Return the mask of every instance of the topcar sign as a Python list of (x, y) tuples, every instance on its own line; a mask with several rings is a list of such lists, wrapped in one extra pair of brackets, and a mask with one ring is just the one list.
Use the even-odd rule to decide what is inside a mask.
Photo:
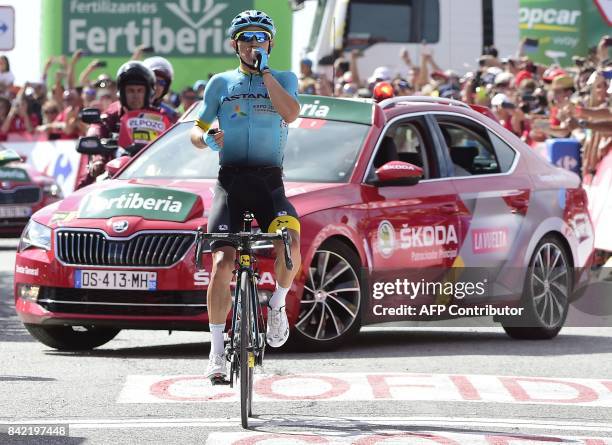
[[(138, 45), (153, 46), (156, 53), (172, 56), (192, 57), (197, 55), (218, 56), (228, 56), (234, 53), (225, 32), (236, 13), (236, 5), (227, 0), (181, 0), (177, 1), (157, 0), (142, 1), (104, 0), (70, 0), (63, 3), (64, 12), (63, 53), (70, 53), (79, 48), (84, 49), (95, 55), (129, 56)], [(253, 0), (239, 0), (241, 9), (253, 9)]]

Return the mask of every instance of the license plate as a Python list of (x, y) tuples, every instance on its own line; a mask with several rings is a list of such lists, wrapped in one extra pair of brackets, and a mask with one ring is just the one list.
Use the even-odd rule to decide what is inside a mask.
[(76, 270), (74, 274), (74, 288), (104, 289), (131, 290), (140, 290), (155, 291), (157, 283), (157, 273), (145, 271), (116, 271), (94, 270)]
[(23, 218), (31, 216), (32, 212), (32, 208), (25, 206), (0, 206), (0, 218)]

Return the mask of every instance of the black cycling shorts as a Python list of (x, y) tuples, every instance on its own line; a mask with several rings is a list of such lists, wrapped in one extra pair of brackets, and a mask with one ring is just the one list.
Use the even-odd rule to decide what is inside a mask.
[[(296, 210), (286, 197), (282, 177), (282, 169), (278, 167), (242, 167), (222, 166), (219, 171), (214, 197), (208, 216), (208, 224), (207, 229), (208, 233), (222, 232), (235, 233), (243, 230), (243, 219), (245, 210), (251, 211), (254, 215), (262, 232), (274, 233), (279, 229), (285, 227), (299, 232), (300, 226)], [(213, 250), (226, 246), (232, 246), (231, 241), (215, 240), (210, 244)]]

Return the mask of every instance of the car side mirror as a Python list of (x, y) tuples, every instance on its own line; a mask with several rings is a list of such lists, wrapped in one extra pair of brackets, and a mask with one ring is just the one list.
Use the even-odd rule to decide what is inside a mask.
[(423, 177), (423, 170), (422, 168), (412, 164), (400, 161), (392, 161), (385, 164), (376, 170), (377, 179), (373, 184), (377, 186), (409, 186), (416, 185)]
[(101, 123), (101, 115), (100, 111), (96, 108), (84, 108), (79, 114), (81, 121), (88, 124)]
[(129, 162), (130, 158), (129, 156), (121, 156), (110, 161), (106, 164), (105, 169), (109, 176), (112, 177), (120, 170)]
[(8, 164), (8, 163), (17, 161), (21, 161), (23, 160), (21, 156), (13, 150), (11, 149), (7, 149), (5, 150), (0, 150), (0, 165)]

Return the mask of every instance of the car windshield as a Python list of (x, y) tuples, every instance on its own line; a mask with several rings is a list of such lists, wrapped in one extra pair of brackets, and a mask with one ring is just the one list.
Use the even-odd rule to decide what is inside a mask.
[[(284, 157), (283, 168), (286, 181), (307, 182), (347, 182), (352, 172), (369, 127), (368, 125), (346, 122), (300, 118), (290, 126)], [(194, 122), (188, 121), (176, 126), (149, 147), (122, 172), (118, 179), (149, 178), (205, 179), (216, 179), (218, 172), (218, 154), (210, 150), (198, 150), (190, 143), (190, 132)]]

